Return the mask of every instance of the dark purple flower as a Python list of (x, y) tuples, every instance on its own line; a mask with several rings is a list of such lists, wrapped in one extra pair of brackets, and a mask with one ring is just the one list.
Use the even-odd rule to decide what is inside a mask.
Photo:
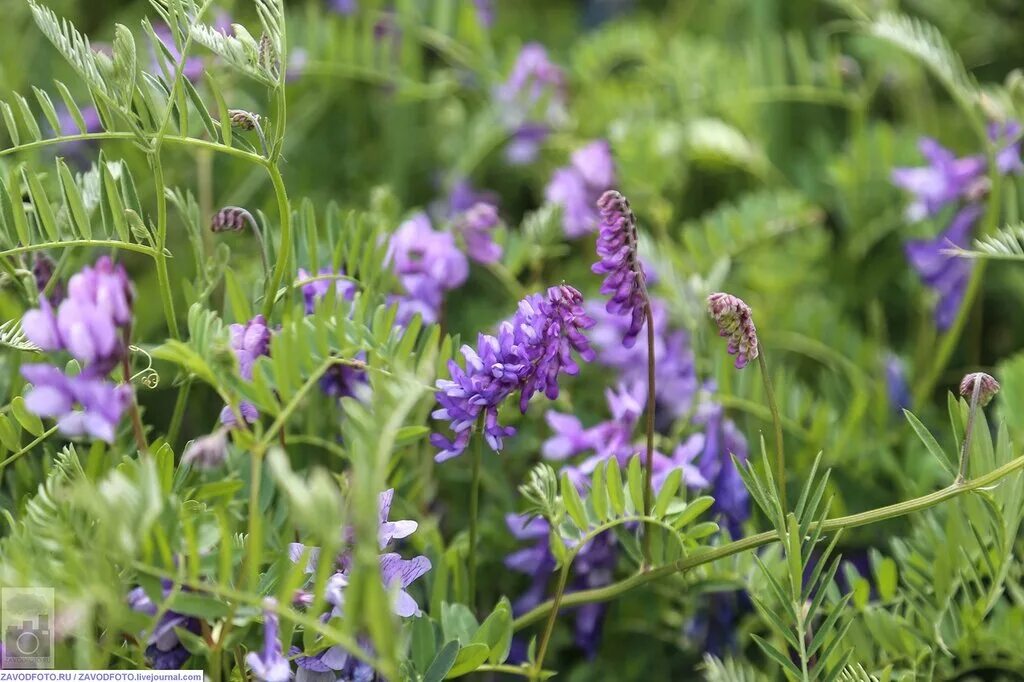
[(468, 278), (468, 262), (465, 255), (458, 249), (453, 234), (434, 230), (426, 214), (418, 213), (402, 224), (390, 238), (387, 258), (406, 292), (399, 300), (400, 306), (399, 322), (404, 324), (416, 313), (421, 314), (426, 323), (436, 322), (439, 316), (444, 292), (459, 287)]
[[(49, 286), (54, 274), (56, 267), (55, 262), (45, 254), (37, 252), (34, 259), (32, 269), (33, 277), (39, 294), (43, 295)], [(47, 300), (50, 305), (58, 305), (65, 298), (65, 287), (59, 281), (54, 283), (49, 294), (46, 295)]]
[[(531, 576), (531, 586), (513, 603), (513, 610), (518, 616), (543, 602), (547, 589), (547, 585), (555, 567), (555, 561), (549, 550), (549, 525), (543, 518), (508, 515), (505, 520), (509, 530), (517, 539), (529, 542), (529, 546), (512, 553), (505, 558), (505, 565), (512, 570)], [(592, 540), (579, 551), (572, 565), (572, 578), (565, 593), (601, 587), (613, 581), (616, 562), (616, 548), (614, 534), (603, 533)], [(601, 626), (606, 608), (604, 604), (588, 604), (577, 609), (574, 630), (575, 643), (590, 656), (595, 655), (600, 637)]]
[(734, 423), (724, 415), (724, 409), (718, 404), (707, 399), (697, 410), (693, 422), (703, 428), (704, 446), (698, 464), (700, 473), (709, 484), (711, 495), (716, 499), (712, 509), (723, 517), (733, 537), (739, 534), (741, 525), (750, 515), (749, 494), (732, 459), (734, 455), (741, 463), (746, 461), (748, 454), (747, 442)]
[(610, 147), (605, 140), (597, 140), (572, 153), (570, 165), (556, 170), (545, 190), (545, 197), (548, 202), (561, 206), (563, 211), (563, 227), (567, 237), (576, 238), (592, 232), (597, 228), (600, 218), (596, 207), (599, 199), (615, 183), (615, 169)]
[(908, 260), (925, 285), (934, 290), (938, 297), (934, 313), (936, 326), (940, 330), (946, 330), (952, 325), (958, 313), (966, 291), (966, 287), (972, 270), (972, 261), (948, 255), (942, 251), (955, 247), (964, 248), (968, 246), (973, 226), (982, 214), (983, 208), (969, 203), (957, 213), (946, 230), (935, 238), (910, 241), (905, 244), (905, 251)]
[(513, 133), (513, 142), (506, 151), (506, 156), (511, 163), (528, 163), (534, 159), (541, 144), (551, 128), (560, 126), (566, 119), (566, 96), (565, 77), (563, 71), (549, 60), (547, 52), (543, 46), (537, 43), (529, 43), (522, 48), (506, 82), (497, 89), (495, 96), (504, 123), (507, 129)]
[(621, 342), (628, 349), (635, 344), (637, 336), (644, 325), (648, 298), (644, 271), (639, 259), (636, 219), (626, 198), (616, 191), (610, 190), (603, 194), (597, 203), (601, 213), (601, 226), (596, 248), (601, 261), (592, 266), (593, 273), (606, 275), (601, 287), (601, 293), (610, 296), (605, 309), (610, 313), (626, 317), (630, 320), (628, 329)]
[[(190, 657), (190, 653), (183, 645), (175, 629), (179, 628), (198, 635), (201, 631), (201, 625), (198, 619), (169, 610), (165, 610), (147, 637), (146, 655), (155, 669), (161, 670), (180, 669)], [(133, 610), (155, 617), (159, 611), (157, 607), (141, 587), (137, 587), (130, 591), (127, 598), (128, 604)], [(161, 587), (164, 600), (168, 598), (173, 587), (169, 580), (161, 580)]]
[(574, 350), (586, 361), (593, 359), (594, 354), (582, 332), (595, 324), (584, 312), (582, 296), (577, 290), (567, 285), (549, 288), (546, 296), (535, 294), (522, 300), (514, 317), (500, 325), (496, 337), (480, 333), (476, 350), (466, 345), (461, 349), (466, 361), (465, 370), (453, 361), (448, 362), (452, 379), (437, 381), (439, 409), (433, 412), (434, 418), (448, 421), (455, 437), (451, 440), (437, 433), (431, 435), (431, 442), (442, 450), (434, 459), (441, 461), (460, 455), (467, 447), (472, 426), (479, 417), (483, 417), (483, 435), (491, 449), (498, 453), (502, 448), (502, 438), (513, 435), (515, 430), (498, 423), (498, 409), (507, 397), (520, 392), (520, 410), (525, 413), (530, 398), (537, 392), (542, 392), (551, 400), (559, 394), (558, 374), (575, 375), (579, 369), (572, 355)]
[[(255, 361), (258, 357), (269, 355), (271, 334), (263, 315), (258, 315), (245, 324), (233, 324), (229, 327), (231, 348), (239, 364), (239, 375), (246, 380), (251, 380)], [(253, 423), (258, 419), (258, 411), (252, 403), (243, 400), (239, 406), (239, 411), (246, 422)], [(237, 424), (236, 414), (228, 405), (221, 410), (220, 420), (225, 426), (232, 427)]]
[(292, 674), (289, 662), (282, 656), (282, 647), (278, 632), (280, 628), (276, 611), (277, 603), (275, 599), (268, 597), (264, 599), (264, 643), (260, 652), (252, 651), (246, 655), (245, 661), (254, 678), (263, 682), (285, 682), (291, 679)]

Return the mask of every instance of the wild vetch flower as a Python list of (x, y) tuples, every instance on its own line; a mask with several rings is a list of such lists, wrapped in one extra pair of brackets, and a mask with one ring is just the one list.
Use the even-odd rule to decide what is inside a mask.
[(984, 183), (986, 160), (980, 155), (958, 158), (949, 150), (943, 147), (935, 139), (924, 137), (919, 142), (919, 149), (929, 165), (922, 167), (892, 169), (892, 180), (894, 184), (912, 194), (915, 198), (907, 210), (907, 217), (914, 221), (938, 214), (945, 206), (967, 196), (977, 193), (980, 181)]
[[(501, 200), (497, 193), (489, 190), (477, 190), (467, 179), (460, 179), (454, 183), (447, 199), (447, 215), (451, 217), (468, 210), (478, 204), (489, 204), (497, 208)], [(440, 212), (446, 212), (442, 208)]]
[[(505, 560), (505, 565), (512, 570), (531, 576), (530, 588), (513, 603), (513, 611), (518, 615), (530, 610), (544, 600), (551, 575), (555, 568), (555, 561), (550, 552), (548, 540), (550, 529), (545, 519), (512, 514), (506, 517), (506, 523), (513, 536), (532, 544), (508, 555)], [(603, 533), (592, 540), (580, 550), (572, 566), (572, 578), (567, 587), (566, 593), (600, 587), (612, 583), (616, 561), (616, 545), (614, 536), (610, 533)], [(594, 603), (585, 605), (577, 609), (574, 630), (576, 644), (591, 656), (596, 653), (606, 605)]]
[(38, 309), (29, 310), (23, 317), (22, 327), (28, 339), (45, 351), (66, 351), (84, 366), (78, 376), (67, 376), (60, 370), (48, 364), (30, 364), (22, 367), (22, 374), (34, 387), (25, 397), (29, 410), (40, 416), (55, 418), (61, 432), (69, 436), (86, 435), (111, 442), (121, 415), (130, 403), (132, 392), (129, 385), (116, 386), (105, 381), (110, 371), (118, 365), (125, 351), (122, 334), (131, 325), (133, 292), (124, 269), (104, 255), (91, 267), (87, 266), (69, 280), (66, 295), (55, 312), (48, 299), (40, 297)]
[(401, 617), (411, 617), (421, 613), (417, 602), (406, 590), (414, 581), (430, 570), (431, 564), (428, 558), (424, 556), (418, 556), (409, 560), (403, 559), (397, 552), (380, 555), (379, 559), (382, 579), (386, 587), (396, 593), (393, 609), (394, 613)]
[(934, 311), (935, 323), (938, 330), (946, 330), (953, 324), (961, 306), (972, 269), (972, 261), (943, 253), (954, 247), (967, 247), (973, 227), (984, 210), (979, 205), (967, 205), (954, 216), (948, 228), (936, 238), (910, 241), (905, 244), (906, 258), (925, 284), (934, 290), (938, 297)]
[(315, 277), (300, 267), (297, 274), (296, 283), (301, 285), (301, 290), (304, 298), (305, 310), (307, 314), (312, 314), (318, 301), (328, 294), (332, 287), (336, 290), (337, 298), (351, 301), (354, 297), (357, 289), (356, 284), (344, 276), (344, 270), (335, 271), (330, 267), (320, 269)]
[(584, 311), (582, 295), (574, 288), (565, 284), (548, 289), (546, 296), (535, 294), (522, 300), (515, 315), (500, 325), (496, 337), (480, 333), (476, 350), (466, 345), (461, 350), (466, 360), (465, 370), (453, 361), (448, 362), (452, 379), (437, 381), (439, 408), (432, 413), (434, 418), (449, 421), (455, 438), (449, 439), (437, 433), (431, 435), (431, 442), (442, 450), (434, 458), (440, 462), (460, 455), (467, 447), (473, 423), (483, 416), (483, 437), (494, 452), (502, 450), (502, 439), (515, 433), (514, 429), (502, 426), (498, 421), (498, 409), (505, 400), (516, 392), (520, 392), (520, 410), (525, 413), (529, 400), (535, 392), (542, 392), (551, 400), (559, 394), (558, 375), (563, 374), (575, 375), (579, 369), (572, 355), (574, 350), (586, 362), (595, 356), (582, 332), (594, 324)]
[(728, 339), (728, 352), (736, 357), (735, 367), (743, 369), (749, 361), (758, 357), (758, 341), (750, 307), (738, 297), (725, 293), (713, 293), (707, 299), (709, 313), (718, 327), (720, 336)]
[[(181, 58), (181, 53), (177, 46), (171, 29), (163, 23), (154, 24), (153, 29), (157, 37), (166, 48), (172, 60), (168, 67), (171, 71), (169, 76), (173, 77)], [(194, 83), (201, 79), (206, 68), (206, 64), (201, 57), (189, 56), (185, 60), (182, 72), (184, 77)], [(161, 65), (163, 56), (158, 57), (154, 52), (153, 59), (152, 72), (157, 75), (162, 73)]]
[(251, 671), (254, 678), (263, 682), (285, 682), (290, 679), (292, 675), (289, 663), (282, 655), (282, 647), (279, 637), (279, 624), (276, 609), (277, 603), (275, 599), (267, 596), (264, 600), (264, 643), (260, 652), (252, 651), (246, 655), (245, 662)]
[(725, 416), (723, 407), (706, 397), (699, 406), (693, 421), (704, 430), (703, 452), (699, 456), (698, 467), (701, 474), (707, 482), (715, 502), (712, 509), (723, 516), (732, 535), (736, 536), (740, 531), (740, 526), (749, 516), (749, 495), (732, 459), (734, 455), (741, 463), (746, 461), (748, 454), (747, 442), (734, 423)]
[[(271, 333), (262, 314), (258, 315), (245, 324), (232, 324), (229, 329), (232, 350), (239, 363), (239, 374), (244, 380), (252, 380), (253, 365), (259, 356), (269, 355)], [(254, 423), (258, 418), (258, 413), (254, 405), (243, 400), (239, 407), (239, 411), (247, 423)], [(236, 416), (230, 406), (225, 406), (221, 412), (220, 419), (221, 423), (230, 427), (236, 425)]]
[(181, 462), (196, 468), (207, 470), (216, 468), (222, 465), (227, 456), (227, 438), (225, 429), (217, 429), (212, 433), (194, 440), (187, 445), (182, 455)]
[(965, 375), (960, 385), (959, 390), (961, 396), (971, 399), (977, 385), (979, 391), (978, 404), (983, 407), (987, 405), (991, 400), (1000, 390), (1000, 385), (992, 376), (983, 372), (976, 372)]
[(597, 140), (572, 153), (570, 165), (556, 170), (545, 190), (546, 200), (563, 208), (563, 227), (567, 237), (576, 238), (596, 230), (600, 219), (596, 207), (597, 202), (615, 182), (615, 170), (610, 148), (605, 140)]
[[(180, 669), (191, 655), (182, 643), (174, 628), (180, 628), (198, 635), (201, 631), (201, 625), (198, 619), (165, 609), (147, 639), (146, 655), (155, 669), (162, 670)], [(130, 591), (127, 598), (129, 607), (154, 618), (158, 614), (158, 609), (141, 586)], [(164, 600), (168, 598), (172, 589), (172, 583), (168, 580), (161, 580), (161, 587)]]
[(593, 273), (606, 275), (600, 292), (611, 296), (605, 307), (609, 313), (625, 316), (630, 319), (629, 326), (621, 342), (627, 348), (633, 347), (645, 321), (646, 306), (648, 302), (645, 275), (639, 260), (636, 219), (626, 198), (616, 191), (610, 190), (603, 194), (597, 203), (601, 213), (601, 226), (596, 248), (601, 260), (592, 266)]
[(495, 0), (474, 0), (474, 4), (478, 20), (483, 27), (487, 28), (491, 28), (494, 22), (495, 8)]
[(506, 151), (506, 158), (510, 163), (525, 164), (534, 161), (542, 143), (552, 128), (562, 125), (566, 117), (566, 98), (565, 77), (561, 69), (550, 61), (547, 52), (543, 46), (537, 43), (529, 43), (522, 48), (506, 82), (497, 89), (495, 96), (505, 126), (514, 136)]
[(426, 213), (418, 213), (402, 224), (390, 239), (387, 257), (405, 291), (405, 295), (398, 299), (400, 310), (400, 323), (405, 323), (416, 313), (421, 314), (425, 322), (432, 323), (438, 321), (444, 292), (459, 287), (468, 278), (468, 262), (465, 255), (458, 249), (453, 234), (433, 230)]

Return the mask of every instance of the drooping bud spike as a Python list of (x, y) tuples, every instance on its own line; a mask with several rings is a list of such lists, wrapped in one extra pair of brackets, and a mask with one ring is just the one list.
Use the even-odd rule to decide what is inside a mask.
[(758, 358), (758, 339), (750, 307), (738, 297), (725, 293), (712, 293), (707, 300), (709, 313), (718, 327), (720, 336), (728, 338), (728, 352), (736, 357), (736, 367), (742, 369), (750, 360)]
[(600, 230), (596, 248), (601, 260), (592, 266), (593, 273), (606, 275), (602, 288), (602, 293), (612, 294), (606, 306), (607, 312), (631, 317), (630, 325), (622, 341), (623, 345), (628, 348), (634, 345), (646, 319), (644, 312), (647, 305), (646, 277), (638, 256), (637, 221), (627, 199), (620, 193), (614, 190), (607, 190), (597, 202), (601, 215)]
[(214, 215), (211, 221), (210, 228), (212, 232), (217, 233), (228, 231), (241, 232), (247, 223), (254, 231), (258, 233), (258, 226), (255, 219), (249, 211), (240, 207), (228, 206), (223, 208)]

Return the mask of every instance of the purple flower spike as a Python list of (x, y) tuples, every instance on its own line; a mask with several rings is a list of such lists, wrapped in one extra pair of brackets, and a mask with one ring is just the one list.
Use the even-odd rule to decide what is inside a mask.
[(283, 657), (281, 643), (278, 635), (279, 625), (276, 609), (277, 603), (275, 599), (268, 597), (264, 601), (264, 642), (262, 650), (258, 652), (252, 651), (247, 654), (245, 661), (252, 673), (254, 678), (263, 682), (286, 682), (291, 679), (292, 673), (288, 661)]
[(41, 363), (25, 365), (21, 368), (22, 376), (34, 386), (25, 396), (26, 406), (31, 412), (41, 417), (55, 418), (62, 434), (70, 437), (87, 436), (113, 443), (117, 425), (131, 401), (132, 391), (130, 386), (112, 384), (98, 377), (91, 377), (84, 374), (70, 377), (54, 366)]
[(541, 145), (553, 127), (561, 126), (566, 117), (566, 90), (564, 73), (558, 66), (551, 62), (544, 47), (537, 43), (529, 43), (522, 48), (506, 82), (497, 89), (495, 97), (506, 127), (512, 134), (512, 139), (506, 150), (506, 159), (512, 164), (524, 164), (532, 162), (536, 157)]
[(736, 367), (741, 370), (749, 361), (758, 357), (758, 340), (750, 307), (738, 297), (724, 293), (714, 293), (707, 298), (708, 310), (718, 327), (720, 336), (728, 338), (728, 352), (736, 357)]
[[(232, 324), (229, 329), (232, 350), (239, 363), (239, 374), (243, 379), (252, 380), (254, 362), (260, 356), (269, 355), (271, 333), (262, 314), (258, 315), (245, 324)], [(238, 409), (246, 423), (255, 423), (259, 416), (256, 406), (247, 401), (242, 401)], [(220, 421), (224, 426), (233, 427), (237, 425), (237, 419), (235, 413), (229, 406), (225, 406), (220, 413)]]
[(967, 247), (973, 227), (983, 212), (982, 206), (967, 205), (954, 216), (948, 228), (934, 239), (915, 240), (905, 243), (905, 250), (908, 261), (920, 277), (923, 283), (934, 290), (938, 296), (934, 312), (936, 328), (946, 330), (953, 324), (961, 306), (972, 269), (972, 261), (943, 253), (953, 247)]
[(391, 237), (387, 257), (405, 290), (405, 295), (399, 298), (399, 323), (406, 324), (416, 312), (421, 314), (426, 323), (436, 322), (439, 316), (444, 293), (461, 285), (468, 278), (468, 262), (465, 255), (457, 248), (454, 237), (451, 233), (435, 231), (425, 213), (418, 213), (401, 225)]
[(615, 168), (609, 144), (603, 140), (597, 140), (572, 153), (570, 165), (556, 170), (545, 191), (546, 200), (563, 208), (563, 226), (566, 236), (572, 239), (592, 232), (597, 228), (600, 218), (595, 206), (604, 193), (615, 183)]
[(502, 450), (502, 439), (515, 433), (514, 429), (502, 426), (498, 421), (498, 409), (505, 399), (520, 391), (520, 409), (525, 413), (530, 398), (539, 391), (552, 400), (559, 395), (558, 374), (575, 375), (579, 369), (573, 357), (573, 350), (586, 362), (595, 356), (582, 332), (595, 324), (585, 313), (581, 294), (569, 285), (549, 288), (546, 296), (535, 294), (522, 300), (514, 317), (500, 325), (496, 337), (480, 333), (476, 350), (466, 345), (461, 350), (466, 362), (465, 370), (453, 361), (448, 362), (452, 379), (437, 381), (439, 408), (432, 413), (434, 418), (448, 421), (454, 437), (450, 439), (437, 433), (431, 435), (431, 442), (442, 450), (434, 457), (439, 462), (461, 455), (467, 446), (474, 421), (483, 416), (483, 437), (494, 452)]
[(622, 342), (626, 348), (632, 348), (644, 324), (646, 311), (648, 303), (644, 271), (638, 257), (638, 247), (636, 219), (626, 198), (617, 191), (609, 190), (603, 194), (597, 203), (601, 213), (602, 219), (597, 245), (597, 252), (601, 260), (591, 268), (594, 273), (607, 275), (601, 287), (601, 293), (612, 296), (605, 307), (609, 313), (630, 317), (630, 323)]

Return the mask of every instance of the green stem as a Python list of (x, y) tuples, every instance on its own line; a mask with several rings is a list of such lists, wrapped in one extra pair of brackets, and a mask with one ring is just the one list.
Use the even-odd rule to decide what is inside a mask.
[(192, 378), (186, 378), (179, 389), (166, 438), (166, 442), (173, 447), (178, 437), (182, 425), (192, 383)]
[[(654, 442), (656, 388), (655, 365), (655, 341), (653, 313), (649, 298), (645, 298), (644, 310), (646, 319), (648, 352), (647, 373), (648, 384), (646, 410), (646, 452), (645, 485), (643, 493), (643, 516), (651, 516), (653, 490)], [(651, 564), (650, 531), (645, 525), (642, 530), (643, 534), (643, 544), (644, 566), (648, 568)]]
[(11, 248), (0, 252), (0, 258), (4, 258), (30, 252), (61, 248), (84, 247), (106, 247), (131, 251), (144, 254), (156, 258), (156, 251), (151, 247), (139, 244), (115, 240), (81, 239), (53, 242), (44, 242)]
[[(611, 600), (636, 588), (668, 575), (681, 572), (778, 541), (780, 535), (773, 530), (692, 554), (675, 562), (633, 575), (620, 581), (604, 587), (570, 593), (561, 600), (561, 606), (566, 607)], [(989, 473), (971, 480), (953, 484), (935, 492), (913, 499), (860, 513), (825, 521), (821, 526), (823, 533), (832, 533), (840, 530), (867, 525), (899, 517), (930, 508), (955, 497), (977, 489), (987, 487), (1024, 467), (1024, 456), (1019, 456)], [(519, 630), (537, 621), (552, 610), (554, 601), (548, 600), (515, 620), (514, 629)], [(810, 531), (817, 530), (817, 524), (811, 524)]]
[(9, 464), (15, 461), (24, 455), (37, 445), (41, 443), (47, 438), (52, 435), (57, 431), (57, 427), (54, 426), (44, 432), (30, 443), (7, 458), (0, 462), (0, 473), (2, 473), (3, 469)]
[(173, 339), (180, 340), (180, 334), (177, 323), (168, 271), (166, 261), (167, 257), (165, 248), (167, 236), (167, 209), (163, 171), (158, 148), (151, 156), (151, 163), (156, 194), (157, 210), (157, 220), (156, 247), (154, 256), (161, 298), (167, 325)]
[(763, 349), (762, 348), (757, 357), (766, 393), (766, 398), (772, 418), (775, 434), (775, 477), (780, 503), (783, 513), (787, 511), (786, 490), (786, 478), (785, 461), (783, 447), (783, 434), (781, 416), (777, 405), (771, 377), (767, 366)]
[(471, 452), (472, 464), (472, 478), (470, 494), (469, 543), (467, 566), (467, 583), (468, 601), (472, 609), (475, 605), (477, 600), (476, 589), (476, 562), (478, 535), (479, 496), (481, 484), (481, 469), (484, 434), (484, 419), (481, 415), (477, 425), (477, 441)]
[(252, 450), (251, 457), (249, 513), (248, 535), (246, 539), (247, 586), (251, 591), (257, 588), (259, 577), (259, 571), (262, 560), (262, 517), (259, 507), (259, 499), (262, 474), (263, 451), (261, 448)]
[(571, 558), (567, 557), (560, 571), (557, 585), (545, 629), (540, 642), (536, 658), (531, 675), (532, 679), (538, 681), (542, 679), (541, 673), (552, 633), (556, 622), (559, 609), (565, 590), (571, 566)]
[(276, 257), (276, 261), (273, 276), (269, 282), (265, 298), (263, 312), (264, 316), (269, 319), (273, 309), (276, 293), (284, 279), (285, 272), (289, 267), (290, 254), (292, 238), (291, 233), (291, 212), (286, 191), (280, 171), (276, 165), (268, 163), (267, 168), (273, 185), (278, 206), (280, 225), (280, 247)]

